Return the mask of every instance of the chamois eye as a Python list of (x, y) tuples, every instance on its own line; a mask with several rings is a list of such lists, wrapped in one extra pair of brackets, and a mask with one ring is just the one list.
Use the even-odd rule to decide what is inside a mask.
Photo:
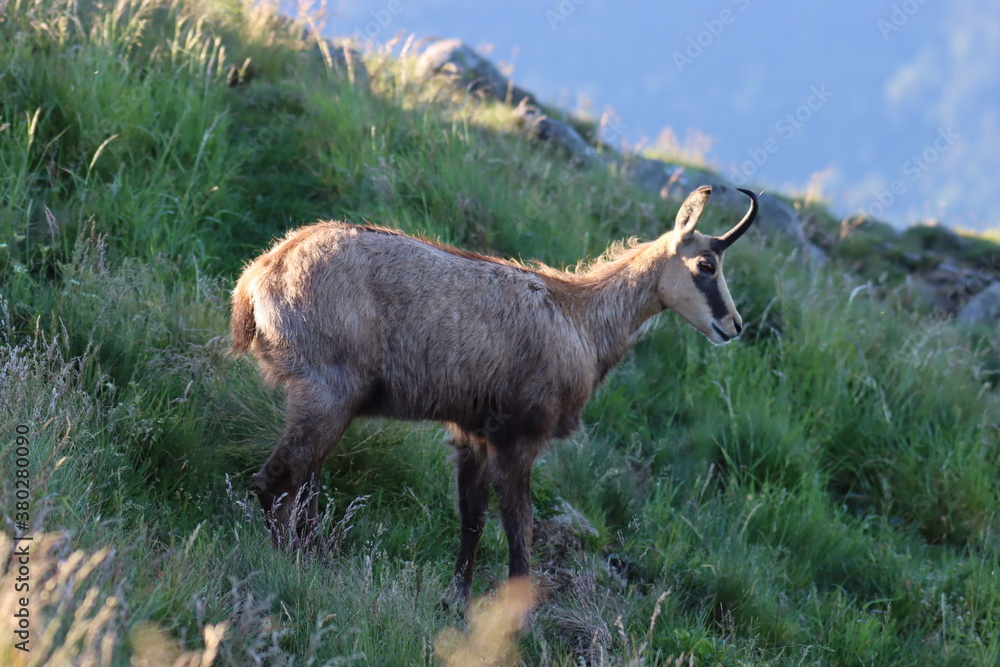
[(708, 260), (703, 259), (698, 262), (698, 268), (702, 273), (710, 275), (715, 273), (716, 267), (714, 263)]

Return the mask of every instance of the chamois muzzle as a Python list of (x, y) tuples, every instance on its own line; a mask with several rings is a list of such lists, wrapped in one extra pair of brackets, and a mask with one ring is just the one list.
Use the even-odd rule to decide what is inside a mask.
[(751, 201), (749, 210), (741, 221), (733, 228), (721, 236), (716, 238), (713, 244), (717, 252), (721, 252), (725, 250), (743, 235), (751, 226), (758, 212), (758, 203), (756, 195), (752, 191), (738, 187), (739, 191), (749, 196)]

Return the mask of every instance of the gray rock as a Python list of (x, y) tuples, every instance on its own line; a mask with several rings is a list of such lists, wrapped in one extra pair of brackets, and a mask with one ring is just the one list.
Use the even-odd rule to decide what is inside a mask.
[(962, 305), (961, 294), (959, 287), (960, 278), (958, 268), (943, 263), (925, 275), (918, 282), (921, 292), (922, 301), (933, 309), (954, 316)]
[(575, 535), (581, 538), (588, 536), (598, 537), (599, 533), (582, 513), (564, 500), (560, 499), (560, 503), (558, 508), (558, 512), (552, 516), (552, 522), (557, 525), (564, 526)]
[(995, 282), (971, 298), (961, 309), (955, 320), (964, 324), (990, 324), (1000, 327), (1000, 283)]
[(825, 265), (829, 259), (829, 254), (821, 247), (811, 242), (808, 242), (804, 249), (806, 256), (806, 262), (811, 267), (820, 267)]
[(765, 193), (759, 196), (760, 213), (759, 228), (766, 233), (782, 235), (791, 240), (797, 247), (804, 248), (809, 245), (804, 233), (802, 223), (793, 207), (784, 201), (769, 194)]
[(942, 262), (931, 271), (913, 280), (911, 292), (915, 292), (918, 299), (925, 306), (949, 315), (958, 315), (973, 300), (976, 293), (982, 293), (984, 282), (975, 272), (961, 268), (949, 262)]
[(635, 155), (630, 155), (621, 162), (625, 174), (641, 189), (654, 193), (660, 193), (663, 198), (673, 199), (676, 191), (674, 183), (684, 174), (684, 168), (678, 165), (658, 160)]
[(423, 78), (439, 75), (451, 77), (455, 85), (462, 87), (471, 93), (494, 98), (516, 106), (524, 101), (530, 104), (538, 104), (532, 94), (514, 85), (488, 60), (479, 55), (471, 48), (456, 38), (436, 42), (427, 48), (419, 57), (416, 67), (416, 75)]
[(535, 106), (521, 103), (515, 111), (522, 126), (528, 130), (533, 139), (548, 143), (565, 153), (573, 162), (582, 166), (588, 165), (597, 159), (597, 154), (594, 148), (587, 143), (574, 127), (562, 121), (551, 118), (544, 114)]

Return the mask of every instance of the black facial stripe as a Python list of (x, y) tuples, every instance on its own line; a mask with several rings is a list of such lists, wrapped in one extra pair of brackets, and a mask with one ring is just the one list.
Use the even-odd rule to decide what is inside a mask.
[(704, 296), (708, 304), (714, 319), (720, 321), (728, 315), (729, 311), (720, 289), (718, 281), (716, 276), (698, 273), (693, 276), (695, 285)]

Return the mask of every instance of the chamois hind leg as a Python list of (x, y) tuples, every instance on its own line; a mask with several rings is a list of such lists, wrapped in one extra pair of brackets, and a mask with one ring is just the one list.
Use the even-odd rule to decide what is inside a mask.
[(530, 493), (531, 469), (540, 444), (527, 440), (496, 444), (496, 470), (494, 484), (497, 494), (501, 520), (508, 540), (509, 556), (509, 576), (511, 583), (526, 584), (530, 571), (530, 552), (533, 528), (533, 511)]
[(318, 499), (323, 461), (340, 439), (355, 414), (347, 402), (335, 399), (325, 387), (316, 387), (301, 383), (289, 383), (287, 400), (285, 429), (278, 444), (262, 468), (253, 478), (253, 487), (267, 520), (275, 543), (281, 543), (286, 537), (286, 533), (294, 521), (298, 537), (305, 538), (317, 524)]
[(455, 453), (458, 505), (461, 527), (460, 543), (451, 590), (444, 602), (465, 608), (471, 602), (471, 588), (478, 545), (483, 533), (490, 494), (490, 473), (486, 443), (479, 437), (468, 433), (456, 431), (451, 440)]

